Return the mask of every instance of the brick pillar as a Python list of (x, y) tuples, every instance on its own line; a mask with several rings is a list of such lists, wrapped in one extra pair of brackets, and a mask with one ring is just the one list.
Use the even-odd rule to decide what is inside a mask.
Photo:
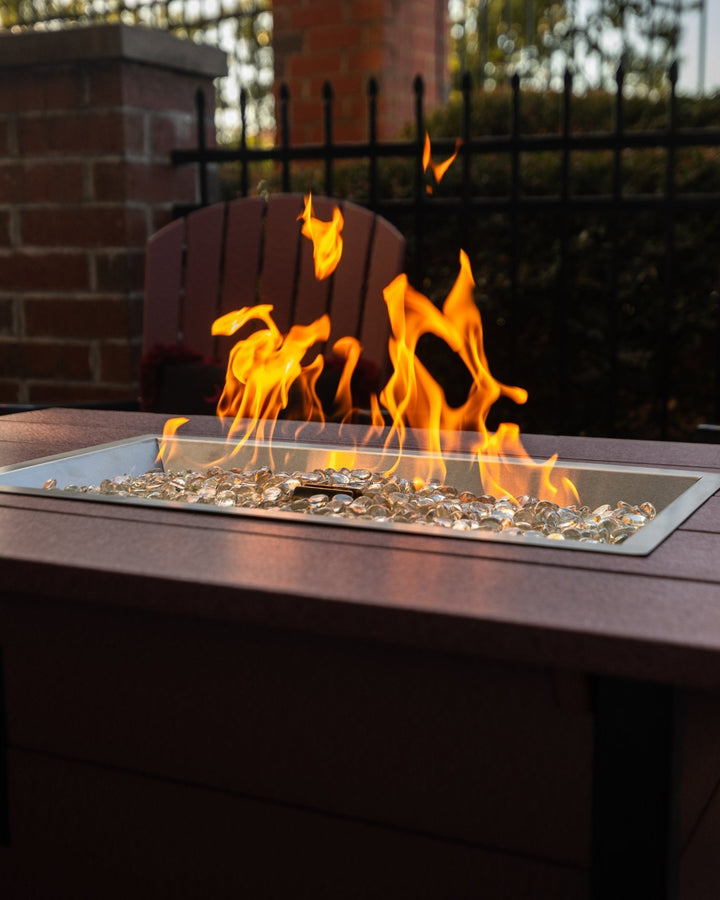
[(275, 0), (273, 5), (275, 69), (276, 84), (287, 82), (291, 95), (291, 139), (293, 143), (315, 143), (322, 138), (322, 83), (329, 79), (335, 90), (335, 139), (340, 141), (367, 140), (367, 85), (371, 75), (378, 79), (380, 92), (378, 132), (380, 139), (396, 139), (400, 128), (414, 117), (413, 80), (419, 73), (425, 81), (426, 110), (445, 101), (449, 78), (447, 58), (447, 0)]
[[(214, 110), (213, 78), (225, 72), (225, 56), (219, 50), (176, 39), (167, 33), (114, 24), (55, 32), (0, 35), (0, 402), (75, 403), (136, 399), (142, 320), (143, 247), (149, 234), (169, 220), (173, 202), (197, 200), (193, 168), (173, 168), (168, 160), (171, 149), (195, 146), (194, 95), (198, 87), (206, 91), (209, 114)], [(208, 122), (208, 142), (214, 140), (214, 128)]]

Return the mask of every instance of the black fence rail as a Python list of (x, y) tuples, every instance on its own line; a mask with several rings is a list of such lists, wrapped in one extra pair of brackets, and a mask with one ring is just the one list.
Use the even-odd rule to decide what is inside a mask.
[[(485, 273), (480, 289), (488, 352), (497, 378), (531, 388), (539, 399), (532, 409), (508, 414), (526, 430), (668, 438), (691, 438), (700, 420), (720, 421), (720, 327), (718, 323), (718, 245), (720, 241), (720, 182), (686, 186), (681, 155), (691, 150), (709, 153), (720, 146), (720, 127), (686, 128), (678, 124), (677, 67), (671, 67), (664, 127), (643, 131), (625, 128), (623, 70), (618, 69), (612, 128), (601, 132), (573, 131), (573, 79), (566, 73), (558, 133), (522, 134), (520, 78), (512, 79), (509, 131), (505, 136), (476, 136), (472, 134), (473, 90), (469, 76), (463, 79), (461, 132), (456, 139), (433, 139), (433, 156), (449, 157), (460, 143), (449, 189), (430, 191), (423, 159), (426, 129), (422, 78), (414, 80), (415, 118), (410, 139), (390, 142), (377, 139), (378, 84), (372, 79), (368, 86), (368, 141), (357, 144), (334, 141), (334, 92), (329, 82), (322, 91), (324, 139), (316, 145), (292, 146), (289, 126), (290, 92), (286, 85), (279, 92), (277, 145), (268, 149), (247, 146), (244, 126), (238, 147), (205, 147), (203, 96), (198, 94), (198, 148), (173, 152), (173, 163), (198, 165), (200, 205), (209, 203), (209, 167), (232, 163), (238, 171), (237, 193), (248, 195), (254, 165), (272, 162), (278, 190), (297, 190), (297, 171), (313, 161), (322, 167), (322, 193), (334, 197), (341, 167), (353, 164), (363, 168), (364, 197), (351, 197), (396, 222), (408, 239), (410, 280), (423, 290), (433, 273), (436, 235), (454, 228), (456, 247), (472, 244), (477, 233), (489, 247), (476, 249), (477, 266)], [(577, 190), (573, 164), (581, 154), (594, 154), (603, 159), (602, 190)], [(555, 158), (552, 192), (529, 189), (523, 169), (528, 159)], [(627, 153), (650, 152), (655, 179), (650, 186), (627, 188)], [(401, 161), (412, 170), (404, 197), (387, 195), (380, 166), (391, 160)], [(484, 191), (483, 169), (503, 158), (507, 172), (502, 193)], [(449, 394), (459, 377), (449, 363), (444, 373)], [(244, 124), (246, 98), (242, 95), (240, 113)]]

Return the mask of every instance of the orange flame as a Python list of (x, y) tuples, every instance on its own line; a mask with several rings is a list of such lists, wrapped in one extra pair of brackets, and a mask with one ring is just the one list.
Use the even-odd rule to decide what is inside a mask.
[(337, 412), (343, 422), (349, 420), (354, 412), (354, 406), (351, 387), (351, 380), (362, 352), (362, 346), (356, 338), (346, 336), (336, 341), (332, 348), (334, 353), (345, 360), (334, 399)]
[[(535, 469), (543, 497), (567, 504), (578, 500), (574, 485), (566, 478), (554, 484), (552, 473), (555, 457), (540, 465), (531, 460), (521, 444), (518, 425), (503, 423), (492, 434), (485, 424), (492, 405), (503, 395), (522, 405), (528, 398), (524, 389), (503, 384), (492, 376), (484, 349), (482, 320), (473, 295), (475, 284), (467, 255), (461, 250), (459, 274), (441, 309), (412, 287), (402, 273), (383, 290), (392, 332), (388, 347), (393, 372), (380, 394), (370, 395), (370, 426), (366, 436), (387, 429), (385, 451), (396, 456), (390, 472), (399, 466), (408, 428), (419, 429), (425, 440), (424, 450), (429, 463), (428, 477), (446, 476), (443, 455), (458, 448), (460, 431), (478, 435), (474, 445), (484, 491), (497, 495), (519, 496), (527, 490), (527, 466)], [(307, 325), (295, 325), (283, 336), (272, 317), (272, 305), (264, 304), (232, 311), (213, 322), (212, 335), (233, 335), (249, 324), (257, 329), (236, 343), (229, 356), (224, 390), (217, 405), (217, 415), (230, 421), (228, 437), (234, 439), (234, 454), (252, 437), (264, 442), (271, 439), (279, 416), (324, 423), (324, 412), (316, 387), (325, 362), (319, 352), (312, 358), (312, 347), (328, 340), (331, 328), (327, 314)], [(416, 355), (420, 338), (429, 333), (444, 341), (464, 364), (472, 382), (466, 400), (456, 407), (450, 405), (442, 388)], [(316, 278), (325, 279), (336, 269), (343, 252), (343, 218), (337, 206), (329, 223), (313, 216), (312, 196), (305, 197), (302, 234), (312, 240)], [(355, 412), (350, 382), (363, 350), (356, 338), (343, 337), (333, 345), (333, 352), (345, 361), (334, 398), (334, 417), (345, 424)], [(180, 417), (167, 421), (158, 455), (167, 465), (172, 436), (187, 419)], [(459, 152), (460, 140), (452, 157), (431, 169), (438, 184)], [(330, 458), (329, 465), (351, 464), (352, 455), (339, 451)], [(431, 144), (427, 134), (422, 158), (425, 171), (431, 166)]]
[[(384, 291), (390, 317), (392, 336), (388, 347), (394, 371), (379, 398), (392, 416), (391, 437), (396, 434), (399, 445), (403, 445), (406, 426), (422, 428), (428, 432), (429, 452), (436, 459), (441, 461), (443, 450), (451, 449), (452, 435), (462, 430), (473, 430), (479, 434), (479, 449), (488, 443), (489, 437), (485, 422), (491, 406), (502, 394), (521, 404), (527, 401), (525, 389), (503, 385), (491, 375), (484, 350), (481, 318), (472, 294), (474, 283), (467, 255), (461, 251), (458, 277), (440, 312), (426, 297), (410, 287), (405, 275), (398, 276)], [(419, 338), (430, 332), (443, 340), (457, 353), (467, 368), (473, 381), (466, 401), (457, 408), (450, 406), (441, 387), (417, 357), (416, 350)]]
[(189, 420), (185, 417), (175, 417), (167, 420), (164, 424), (162, 437), (155, 462), (156, 464), (163, 460), (167, 465), (171, 450), (169, 439), (173, 437), (181, 426)]
[(271, 436), (278, 417), (293, 401), (300, 406), (306, 420), (323, 418), (322, 406), (317, 396), (315, 386), (323, 364), (320, 353), (308, 364), (303, 365), (303, 359), (314, 344), (327, 341), (330, 331), (330, 320), (326, 314), (307, 326), (294, 325), (284, 337), (271, 317), (272, 306), (266, 304), (253, 307), (245, 307), (221, 317), (212, 324), (213, 335), (231, 335), (253, 320), (259, 320), (266, 325), (232, 347), (228, 363), (225, 386), (217, 407), (219, 417), (233, 419), (228, 436), (237, 436), (241, 430), (238, 447), (245, 443), (252, 434), (261, 439)]
[[(578, 492), (572, 481), (566, 477), (562, 477), (558, 486), (553, 479), (553, 469), (557, 459), (557, 453), (541, 464), (530, 458), (522, 445), (518, 426), (513, 423), (501, 423), (494, 434), (488, 433), (484, 442), (477, 449), (480, 475), (484, 490), (496, 496), (505, 495), (516, 498), (528, 490), (528, 470), (537, 472), (538, 494), (542, 499), (547, 499), (565, 505), (579, 502)], [(523, 463), (522, 469), (508, 462), (510, 457)]]
[[(431, 167), (436, 185), (439, 185), (442, 179), (456, 158), (462, 145), (460, 138), (456, 140), (455, 150), (451, 156), (441, 163), (430, 166), (432, 154), (430, 137), (426, 131), (422, 157), (423, 171), (427, 172)], [(431, 185), (426, 185), (426, 189), (429, 194), (433, 194), (433, 189)]]
[[(394, 371), (379, 398), (393, 418), (388, 442), (395, 436), (402, 453), (406, 426), (425, 429), (427, 449), (435, 465), (431, 473), (445, 476), (443, 453), (453, 448), (458, 432), (471, 430), (479, 436), (475, 446), (483, 489), (497, 496), (517, 496), (526, 490), (517, 465), (506, 463), (505, 458), (510, 455), (523, 461), (524, 467), (539, 468), (544, 497), (570, 503), (578, 497), (573, 484), (565, 478), (560, 487), (553, 483), (551, 474), (555, 457), (540, 465), (532, 461), (522, 446), (517, 425), (503, 422), (494, 434), (487, 430), (486, 420), (492, 406), (500, 396), (506, 396), (521, 405), (527, 401), (527, 392), (521, 388), (504, 385), (492, 376), (484, 349), (482, 319), (473, 298), (474, 283), (467, 255), (461, 250), (459, 275), (443, 306), (441, 311), (408, 284), (406, 276), (398, 276), (386, 289), (384, 294), (390, 316), (392, 335), (388, 346)], [(417, 357), (416, 350), (420, 336), (431, 333), (442, 339), (457, 353), (469, 372), (472, 382), (467, 398), (458, 408), (450, 406), (441, 387)]]
[[(518, 496), (526, 491), (526, 468), (536, 469), (544, 498), (566, 503), (578, 500), (575, 488), (566, 478), (558, 485), (551, 480), (555, 456), (542, 465), (531, 460), (521, 444), (518, 425), (503, 422), (493, 434), (485, 422), (496, 399), (504, 395), (520, 405), (527, 401), (527, 393), (523, 388), (505, 385), (492, 376), (484, 349), (482, 320), (472, 292), (475, 286), (467, 255), (461, 250), (459, 274), (441, 310), (410, 285), (404, 273), (393, 280), (384, 291), (392, 332), (388, 346), (393, 372), (379, 396), (371, 395), (371, 427), (385, 427), (384, 407), (391, 419), (384, 448), (396, 458), (389, 471), (394, 471), (401, 462), (407, 428), (421, 429), (425, 437), (424, 451), (429, 462), (427, 477), (445, 477), (444, 454), (458, 448), (458, 433), (470, 431), (477, 435), (475, 446), (483, 489), (497, 496)], [(240, 436), (238, 448), (252, 436), (264, 441), (271, 438), (279, 414), (289, 414), (292, 399), (294, 418), (325, 421), (315, 385), (324, 365), (320, 353), (307, 365), (302, 361), (315, 342), (328, 340), (331, 325), (326, 314), (307, 326), (294, 325), (284, 337), (273, 321), (269, 304), (234, 311), (215, 321), (212, 334), (232, 335), (249, 322), (258, 320), (266, 326), (237, 343), (230, 353), (225, 388), (218, 404), (218, 416), (233, 418), (229, 436)], [(466, 400), (456, 408), (450, 405), (442, 388), (417, 356), (418, 341), (427, 333), (441, 338), (465, 365), (472, 381)], [(335, 396), (336, 416), (346, 422), (354, 411), (350, 382), (362, 349), (356, 338), (345, 337), (336, 342), (332, 350), (345, 361)], [(524, 464), (521, 468), (506, 458), (510, 456)]]
[(344, 224), (344, 219), (338, 206), (334, 207), (331, 222), (318, 219), (313, 215), (312, 202), (312, 195), (308, 194), (305, 198), (305, 210), (297, 219), (303, 221), (302, 234), (310, 239), (313, 244), (313, 255), (316, 279), (323, 280), (334, 272), (341, 258), (343, 249), (343, 239), (341, 235)]

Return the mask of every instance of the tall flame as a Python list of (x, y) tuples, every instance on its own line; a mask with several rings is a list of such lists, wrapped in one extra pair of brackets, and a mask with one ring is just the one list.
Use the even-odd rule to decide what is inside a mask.
[(340, 210), (336, 205), (333, 209), (332, 218), (329, 222), (318, 219), (313, 215), (312, 195), (308, 194), (305, 198), (305, 209), (298, 219), (303, 221), (302, 234), (310, 239), (313, 244), (313, 255), (316, 279), (323, 280), (334, 272), (341, 258), (343, 249), (343, 239), (341, 234), (344, 224), (344, 219)]
[(229, 356), (225, 386), (217, 407), (218, 416), (233, 418), (229, 436), (239, 438), (239, 447), (253, 434), (260, 439), (270, 437), (278, 416), (289, 407), (293, 387), (306, 418), (323, 419), (322, 407), (314, 387), (324, 364), (319, 353), (309, 364), (303, 365), (303, 359), (314, 343), (327, 341), (330, 333), (330, 318), (325, 314), (309, 325), (293, 325), (284, 337), (271, 317), (272, 306), (266, 304), (241, 309), (222, 316), (212, 324), (213, 335), (232, 335), (249, 322), (258, 320), (266, 325), (234, 345)]
[[(520, 404), (527, 401), (525, 389), (503, 385), (491, 375), (484, 350), (481, 318), (472, 296), (474, 284), (467, 255), (462, 251), (460, 255), (460, 273), (441, 310), (437, 309), (428, 299), (410, 286), (405, 275), (398, 276), (386, 289), (384, 294), (390, 318), (392, 335), (388, 347), (394, 371), (379, 398), (392, 416), (392, 429), (402, 447), (405, 426), (424, 428), (428, 433), (431, 454), (440, 459), (453, 435), (465, 429), (478, 432), (481, 447), (487, 440), (486, 418), (493, 403), (503, 394)], [(472, 383), (466, 400), (460, 407), (453, 407), (448, 403), (443, 390), (419, 359), (416, 352), (419, 339), (428, 332), (440, 338), (462, 359), (471, 377)]]
[[(395, 438), (402, 449), (406, 426), (423, 429), (427, 434), (427, 449), (440, 473), (444, 475), (443, 453), (454, 448), (459, 431), (473, 431), (479, 436), (475, 448), (485, 489), (500, 495), (515, 495), (522, 492), (514, 477), (518, 467), (503, 464), (502, 459), (507, 454), (522, 458), (526, 465), (534, 465), (521, 445), (518, 425), (503, 422), (494, 434), (488, 431), (486, 420), (492, 406), (503, 395), (523, 405), (528, 397), (526, 389), (503, 384), (492, 376), (484, 349), (482, 319), (473, 297), (474, 281), (467, 255), (461, 250), (459, 274), (441, 310), (410, 286), (405, 275), (398, 276), (385, 290), (384, 295), (390, 318), (392, 335), (388, 346), (394, 371), (379, 398), (393, 419), (388, 442)], [(449, 404), (442, 388), (418, 358), (416, 351), (419, 339), (428, 332), (440, 338), (460, 357), (472, 379), (466, 401), (456, 408)], [(556, 486), (550, 478), (554, 459), (541, 467), (546, 496), (571, 495), (574, 489), (571, 485)]]

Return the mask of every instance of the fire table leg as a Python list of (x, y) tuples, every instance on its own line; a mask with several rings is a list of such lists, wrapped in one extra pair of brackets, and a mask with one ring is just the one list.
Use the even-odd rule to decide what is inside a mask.
[(679, 831), (679, 797), (683, 719), (682, 714), (683, 692), (677, 687), (599, 675), (594, 682), (595, 731), (591, 865), (591, 900), (630, 900), (671, 900), (678, 896)]

